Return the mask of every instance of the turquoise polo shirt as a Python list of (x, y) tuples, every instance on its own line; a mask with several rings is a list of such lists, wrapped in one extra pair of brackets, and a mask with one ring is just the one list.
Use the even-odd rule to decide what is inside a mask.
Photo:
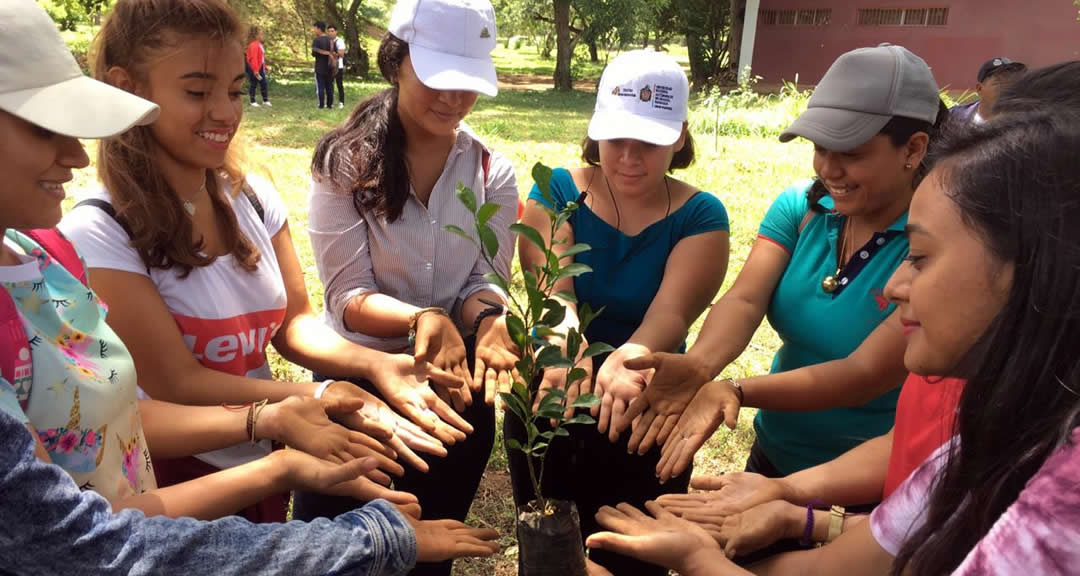
[[(770, 207), (759, 229), (759, 238), (778, 244), (791, 254), (790, 261), (772, 295), (767, 318), (784, 343), (774, 357), (771, 373), (781, 372), (843, 358), (849, 355), (895, 308), (883, 295), (884, 286), (908, 254), (908, 243), (903, 231), (908, 213), (903, 214), (885, 231), (876, 233), (867, 243), (856, 250), (839, 281), (840, 288), (832, 294), (823, 291), (822, 280), (836, 272), (837, 241), (846, 217), (832, 212), (832, 197), (823, 197), (818, 203), (828, 211), (815, 214), (800, 233), (799, 227), (810, 208), (806, 193), (813, 182), (801, 182), (785, 190)], [(754, 422), (759, 444), (775, 467), (784, 474), (789, 474), (833, 459), (866, 440), (886, 433), (893, 426), (898, 387), (861, 406), (803, 413), (760, 410)]]
[(554, 170), (549, 189), (555, 205), (548, 202), (536, 186), (532, 188), (529, 198), (558, 211), (570, 201), (578, 201), (579, 207), (569, 219), (576, 242), (590, 245), (592, 249), (575, 256), (573, 261), (589, 265), (593, 271), (574, 278), (575, 295), (579, 303), (589, 303), (593, 310), (605, 308), (588, 327), (585, 337), (592, 343), (601, 342), (617, 347), (627, 342), (642, 321), (661, 285), (668, 258), (675, 246), (684, 238), (712, 231), (729, 230), (728, 216), (721, 201), (711, 194), (699, 191), (676, 210), (633, 236), (621, 232), (595, 214), (585, 203), (569, 171), (561, 168)]

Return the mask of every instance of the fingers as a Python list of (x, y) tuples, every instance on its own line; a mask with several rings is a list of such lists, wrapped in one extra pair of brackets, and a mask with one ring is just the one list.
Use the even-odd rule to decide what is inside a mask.
[[(651, 407), (648, 398), (647, 390), (633, 399), (630, 403), (623, 418), (614, 424), (618, 427), (620, 432), (636, 419), (644, 414), (648, 413), (648, 409)], [(640, 422), (634, 426), (635, 433)], [(650, 416), (649, 421), (653, 419)], [(640, 441), (641, 437), (637, 439)]]
[(349, 461), (343, 464), (331, 466), (325, 473), (323, 480), (325, 486), (333, 486), (345, 482), (354, 481), (361, 478), (375, 469), (378, 463), (374, 458), (360, 458)]
[(601, 434), (606, 434), (609, 426), (614, 400), (614, 396), (609, 392), (605, 392), (602, 398), (599, 409), (598, 430)]
[(487, 380), (486, 376), (488, 371), (487, 367), (483, 360), (477, 354), (472, 380), (472, 389), (474, 392), (478, 391), (478, 387), (483, 385)]
[(409, 518), (420, 520), (422, 513), (422, 509), (418, 503), (410, 503), (408, 504), (394, 504), (394, 507), (404, 515)]
[[(406, 424), (399, 427), (396, 434), (396, 438), (400, 438), (402, 445), (421, 452), (439, 457), (444, 457), (448, 454), (445, 446), (435, 437), (427, 433), (410, 422), (404, 421)], [(401, 453), (401, 448), (397, 445), (391, 445), (394, 449)]]
[(586, 544), (587, 548), (604, 550), (627, 556), (634, 557), (635, 546), (634, 548), (635, 539), (615, 532), (598, 532), (587, 537)]
[(484, 389), (485, 393), (484, 396), (486, 405), (493, 405), (496, 395), (499, 390), (510, 390), (514, 378), (513, 374), (517, 371), (511, 372), (503, 371), (497, 373), (496, 377), (491, 377), (491, 370), (489, 369)]
[[(614, 422), (622, 418), (626, 409), (626, 403), (624, 399), (620, 398), (616, 398), (612, 403), (611, 421)], [(612, 425), (609, 432), (609, 441), (613, 443), (618, 442), (619, 432), (616, 427)]]
[(422, 403), (421, 399), (417, 398), (412, 401), (393, 402), (395, 408), (404, 416), (416, 424), (422, 429), (428, 432), (434, 431), (437, 425), (438, 417)]
[(459, 388), (465, 385), (464, 380), (452, 373), (435, 366), (430, 363), (424, 363), (419, 373), (431, 382), (445, 388)]
[[(453, 427), (457, 433), (454, 436), (455, 441), (464, 441), (467, 434), (471, 434), (474, 430), (473, 426), (466, 421), (462, 416), (439, 398), (433, 397), (430, 405), (435, 414), (444, 422)], [(456, 389), (452, 394), (457, 391)]]
[(590, 559), (586, 557), (586, 572), (588, 576), (614, 576), (614, 574), (602, 566), (594, 562)]
[(370, 418), (358, 411), (354, 411), (341, 415), (336, 418), (341, 424), (352, 430), (366, 434), (381, 441), (385, 441), (393, 436), (393, 429), (387, 425), (373, 418)]
[[(650, 410), (644, 413), (639, 421), (635, 422), (632, 429), (632, 433), (628, 442), (628, 453), (639, 452), (639, 447), (653, 423), (656, 417), (656, 413)], [(620, 420), (622, 423), (637, 417), (630, 414), (635, 405), (640, 406), (644, 397), (640, 396), (632, 401), (628, 410)], [(638, 453), (643, 454), (647, 449)]]
[(343, 416), (362, 409), (364, 405), (364, 399), (357, 397), (335, 396), (323, 402), (322, 406), (326, 414), (331, 418)]
[(724, 406), (723, 412), (724, 416), (724, 422), (727, 427), (732, 430), (736, 429), (740, 408), (737, 403), (729, 403)]
[[(658, 416), (651, 422), (645, 435), (638, 448), (638, 454), (643, 455), (650, 451), (656, 445), (656, 441), (666, 421), (672, 419), (672, 416)], [(644, 428), (643, 423), (638, 426)]]
[(381, 454), (392, 459), (396, 459), (397, 455), (394, 450), (382, 442), (364, 433), (350, 430), (348, 433), (348, 443), (350, 453), (354, 453), (355, 446), (360, 446)]
[(728, 478), (724, 476), (698, 476), (691, 479), (691, 487), (700, 490), (719, 490), (728, 484)]
[(662, 445), (666, 443), (677, 424), (679, 419), (678, 415), (669, 415), (665, 419), (656, 439), (656, 443)]
[(389, 486), (391, 483), (391, 478), (384, 472), (378, 469), (376, 469), (367, 473), (365, 477), (377, 484), (384, 486)]
[[(397, 476), (401, 476), (404, 472), (403, 467), (392, 458), (365, 446), (357, 444), (352, 444), (347, 446), (347, 452), (349, 459), (360, 458), (372, 458), (376, 461), (378, 469)], [(385, 477), (386, 482), (380, 482), (385, 484), (389, 483), (389, 478), (383, 474), (380, 478)]]
[(641, 370), (658, 369), (660, 366), (660, 356), (657, 354), (648, 354), (630, 359), (624, 361), (625, 368), (632, 370)]

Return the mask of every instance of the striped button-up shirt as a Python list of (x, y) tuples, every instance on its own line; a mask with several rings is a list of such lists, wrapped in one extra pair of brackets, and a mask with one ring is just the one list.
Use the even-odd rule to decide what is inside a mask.
[(509, 160), (497, 153), (491, 153), (487, 182), (483, 182), (482, 156), (485, 146), (463, 123), (443, 170), (433, 189), (426, 208), (411, 189), (400, 218), (392, 223), (370, 211), (358, 214), (350, 192), (344, 191), (331, 180), (311, 182), (309, 231), (325, 299), (324, 321), (349, 340), (379, 350), (396, 351), (408, 348), (407, 337), (381, 338), (347, 330), (344, 324), (344, 311), (350, 300), (364, 294), (379, 293), (419, 307), (439, 306), (449, 311), (461, 330), (460, 305), (472, 294), (481, 290), (500, 291), (483, 278), (491, 270), (476, 245), (444, 229), (450, 223), (470, 232), (474, 230), (473, 216), (455, 196), (458, 182), (474, 190), (478, 205), (488, 202), (499, 203), (500, 209), (488, 223), (499, 239), (499, 250), (494, 261), (498, 274), (508, 277), (514, 246), (510, 225), (515, 221), (518, 195), (513, 167)]

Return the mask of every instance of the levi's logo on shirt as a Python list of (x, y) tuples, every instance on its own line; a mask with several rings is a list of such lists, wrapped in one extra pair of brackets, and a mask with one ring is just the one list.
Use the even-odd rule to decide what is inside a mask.
[(184, 341), (195, 357), (206, 367), (223, 372), (243, 376), (254, 370), (261, 368), (266, 362), (265, 349), (279, 327), (284, 315), (284, 309), (253, 312), (223, 319), (209, 319), (173, 314), (174, 318), (181, 330)]

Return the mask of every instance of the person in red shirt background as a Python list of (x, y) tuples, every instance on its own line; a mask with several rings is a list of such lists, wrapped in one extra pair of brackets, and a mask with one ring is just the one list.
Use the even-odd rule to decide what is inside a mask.
[(250, 106), (259, 107), (255, 99), (256, 93), (256, 83), (260, 87), (263, 106), (271, 106), (268, 96), (268, 88), (267, 71), (265, 61), (265, 51), (262, 31), (257, 27), (253, 26), (249, 32), (249, 40), (245, 56), (245, 66), (248, 78)]

